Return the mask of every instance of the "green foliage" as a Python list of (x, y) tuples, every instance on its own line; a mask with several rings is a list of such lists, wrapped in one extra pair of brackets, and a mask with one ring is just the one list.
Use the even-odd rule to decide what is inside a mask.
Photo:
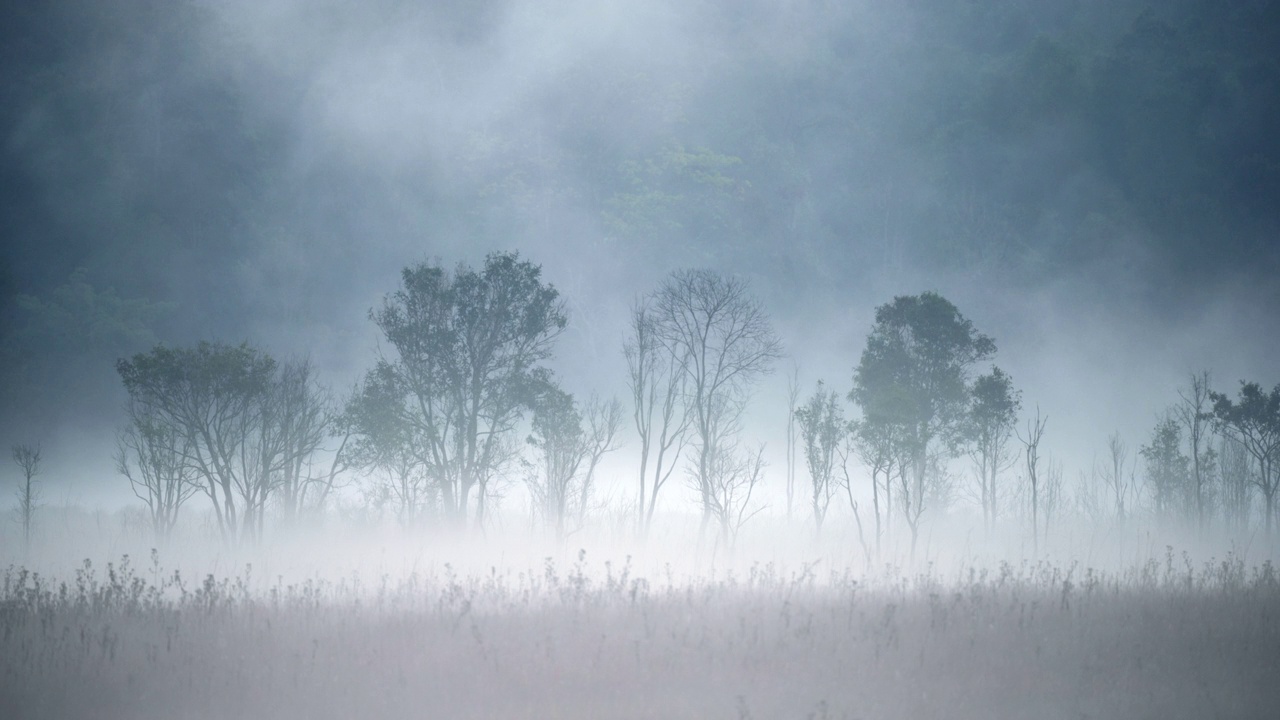
[(687, 150), (679, 145), (666, 147), (654, 155), (640, 160), (626, 160), (621, 165), (617, 190), (604, 204), (605, 226), (621, 238), (640, 242), (681, 237), (686, 242), (709, 237), (721, 237), (734, 231), (743, 208), (741, 203), (749, 183), (741, 178), (741, 159), (704, 149)]
[(7, 338), (3, 348), (4, 364), (11, 374), (5, 381), (3, 392), (9, 403), (37, 405), (48, 402), (65, 403), (74, 400), (83, 405), (87, 397), (95, 399), (102, 391), (97, 382), (117, 357), (157, 343), (154, 328), (157, 322), (173, 308), (169, 303), (155, 303), (139, 298), (121, 298), (112, 287), (101, 291), (90, 283), (87, 269), (79, 268), (63, 283), (44, 296), (18, 295), (16, 299), (19, 315), (15, 332)]
[(835, 485), (833, 481), (837, 450), (849, 431), (849, 426), (845, 420), (839, 396), (834, 390), (828, 390), (820, 380), (814, 394), (799, 408), (795, 410), (796, 419), (800, 426), (806, 464), (811, 478), (813, 511), (817, 525), (821, 528)]
[(877, 307), (874, 325), (855, 372), (851, 398), (862, 407), (865, 421), (874, 424), (892, 424), (904, 427), (920, 452), (937, 436), (952, 441), (958, 440), (970, 395), (968, 376), (971, 366), (993, 356), (996, 348), (993, 340), (977, 331), (952, 303), (936, 293), (927, 292), (917, 296), (899, 296), (891, 303)]
[[(461, 264), (452, 274), (437, 265), (426, 263), (404, 269), (401, 289), (387, 296), (381, 308), (370, 314), (396, 353), (396, 360), (386, 362), (375, 384), (379, 403), (390, 409), (394, 404), (388, 396), (402, 387), (409, 400), (402, 406), (407, 429), (400, 429), (393, 440), (415, 443), (411, 453), (422, 460), (428, 474), (439, 489), (446, 512), (458, 518), (466, 517), (469, 496), (478, 485), (478, 507), (482, 507), (487, 483), (503, 456), (503, 444), (519, 419), (546, 386), (546, 371), (538, 364), (550, 358), (554, 341), (568, 323), (556, 288), (541, 281), (541, 268), (510, 253), (489, 254), (480, 272)], [(370, 430), (383, 427), (379, 419)]]
[(1021, 391), (1013, 388), (1010, 376), (998, 367), (993, 367), (990, 373), (979, 376), (974, 382), (972, 392), (972, 404), (969, 411), (970, 424), (968, 430), (970, 438), (978, 441), (996, 434), (1002, 429), (1011, 428), (1016, 421), (1021, 405)]
[(1142, 446), (1139, 451), (1146, 464), (1146, 479), (1152, 490), (1157, 513), (1162, 515), (1179, 514), (1185, 517), (1193, 517), (1195, 510), (1194, 488), (1191, 483), (1190, 460), (1182, 451), (1182, 426), (1174, 417), (1165, 417), (1156, 424), (1149, 444)]
[(1269, 534), (1273, 525), (1276, 493), (1280, 488), (1280, 470), (1276, 467), (1280, 460), (1280, 384), (1267, 393), (1256, 383), (1242, 381), (1238, 399), (1234, 401), (1224, 394), (1211, 392), (1209, 396), (1212, 401), (1215, 424), (1219, 431), (1243, 445), (1256, 462), (1258, 471), (1254, 481), (1264, 495), (1266, 526)]

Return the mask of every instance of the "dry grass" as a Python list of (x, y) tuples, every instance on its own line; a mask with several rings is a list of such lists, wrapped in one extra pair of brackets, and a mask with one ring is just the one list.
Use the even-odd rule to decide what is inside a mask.
[(784, 575), (764, 565), (741, 577), (683, 582), (633, 577), (626, 565), (589, 568), (583, 559), (563, 572), (550, 561), (536, 570), (458, 577), (452, 571), (397, 580), (279, 583), (257, 590), (247, 570), (237, 578), (191, 581), (154, 563), (141, 571), (125, 560), (101, 572), (88, 563), (65, 582), (11, 568), (5, 573), (0, 608), (0, 706), (13, 718), (767, 718), (1194, 718), (1271, 717), (1280, 702), (1280, 584), (1270, 564), (1250, 570), (1235, 559), (1194, 568), (1171, 556), (1116, 575), (1030, 564), (944, 578), (886, 572), (871, 580), (842, 574), (820, 577), (808, 570)]

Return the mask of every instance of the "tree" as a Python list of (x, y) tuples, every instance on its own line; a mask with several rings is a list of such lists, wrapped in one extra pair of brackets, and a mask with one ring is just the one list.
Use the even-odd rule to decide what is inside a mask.
[(542, 282), (540, 266), (519, 259), (516, 253), (494, 253), (486, 257), (484, 268), (478, 272), (462, 263), (452, 272), (426, 262), (403, 270), (401, 289), (387, 296), (371, 316), (395, 352), (395, 359), (386, 361), (407, 395), (404, 420), (411, 428), (411, 436), (423, 444), (418, 453), (425, 460), (427, 476), (438, 491), (444, 512), (458, 522), (466, 521), (471, 495), (476, 494), (476, 523), (483, 523), (484, 498), (498, 469), (510, 455), (507, 439), (542, 387), (545, 371), (538, 364), (550, 358), (553, 344), (568, 322), (556, 288)]
[(656, 293), (654, 305), (658, 334), (668, 353), (685, 372), (686, 398), (696, 445), (692, 476), (702, 505), (701, 535), (715, 515), (723, 517), (721, 498), (716, 498), (724, 483), (718, 479), (737, 475), (739, 463), (730, 450), (733, 432), (737, 427), (737, 415), (744, 407), (751, 385), (758, 376), (768, 373), (781, 354), (781, 346), (761, 306), (749, 295), (747, 284), (741, 279), (723, 276), (707, 270), (677, 270), (665, 280)]
[(800, 388), (798, 374), (798, 366), (793, 365), (792, 370), (787, 377), (787, 391), (788, 403), (786, 437), (786, 483), (787, 515), (788, 521), (792, 516), (795, 493), (795, 477), (797, 440), (796, 435), (796, 414), (798, 407)]
[(1132, 469), (1129, 478), (1125, 476), (1128, 453), (1127, 445), (1117, 431), (1108, 436), (1106, 462), (1097, 471), (1109, 493), (1115, 516), (1119, 522), (1123, 522), (1126, 514), (1126, 504), (1133, 489)]
[[(1190, 478), (1189, 469), (1189, 460), (1182, 452), (1182, 425), (1172, 416), (1165, 416), (1156, 422), (1150, 443), (1141, 447), (1139, 453), (1146, 463), (1146, 481), (1151, 490), (1157, 514), (1163, 516), (1178, 514), (1195, 514), (1202, 508), (1195, 497), (1189, 497), (1188, 488)], [(1192, 487), (1193, 493), (1199, 493), (1199, 487)]]
[[(624, 344), (624, 355), (628, 368), (628, 384), (632, 395), (633, 417), (640, 440), (640, 459), (637, 527), (642, 536), (648, 536), (659, 493), (676, 467), (685, 445), (691, 416), (684, 403), (687, 376), (684, 357), (664, 352), (650, 299), (642, 299), (631, 308), (631, 336)], [(656, 449), (651, 484), (647, 487), (650, 454)], [(655, 411), (658, 423), (655, 427)]]
[[(849, 430), (854, 450), (871, 472), (873, 507), (875, 527), (875, 550), (877, 557), (881, 550), (882, 535), (888, 531), (888, 522), (891, 514), (892, 480), (895, 470), (898, 466), (898, 450), (896, 446), (896, 426), (888, 423), (877, 424), (853, 421)], [(853, 501), (852, 492), (849, 488), (851, 504)], [(846, 468), (846, 485), (848, 480)]]
[(763, 478), (764, 462), (762, 445), (745, 452), (740, 452), (736, 443), (722, 442), (716, 445), (712, 455), (707, 458), (707, 474), (696, 478), (698, 488), (707, 487), (711, 514), (719, 527), (721, 540), (727, 547), (732, 548), (744, 524), (762, 510), (762, 506), (752, 507), (752, 498)]
[(1280, 481), (1280, 473), (1276, 472), (1275, 464), (1280, 455), (1280, 384), (1267, 394), (1258, 384), (1242, 381), (1238, 399), (1234, 401), (1224, 394), (1211, 392), (1215, 422), (1220, 432), (1230, 437), (1244, 446), (1256, 463), (1257, 472), (1252, 478), (1264, 497), (1265, 526), (1269, 537), (1272, 533), (1276, 491)]
[[(848, 421), (841, 429), (841, 437), (836, 450), (841, 470), (841, 484), (846, 490), (851, 510), (854, 516), (858, 537), (866, 561), (870, 566), (871, 558), (871, 548), (866, 541), (860, 511), (859, 503), (854, 493), (853, 480), (849, 470), (849, 462), (852, 455), (859, 453), (858, 424), (854, 421)], [(879, 516), (879, 491), (876, 474), (877, 470), (873, 469), (872, 485), (873, 493), (873, 508), (876, 515), (876, 552), (879, 552), (880, 521)]]
[(546, 522), (554, 528), (557, 539), (563, 539), (566, 533), (566, 521), (573, 519), (579, 528), (583, 526), (593, 493), (596, 470), (603, 456), (617, 447), (615, 440), (622, 418), (622, 406), (617, 400), (603, 401), (593, 395), (586, 404), (585, 413), (579, 413), (573, 396), (555, 386), (547, 386), (536, 403), (529, 442), (541, 455), (540, 471), (529, 476), (528, 483), (536, 507)]
[(995, 342), (977, 331), (955, 306), (937, 293), (927, 292), (917, 296), (898, 296), (893, 302), (877, 308), (874, 325), (854, 375), (853, 400), (862, 408), (864, 424), (882, 433), (891, 425), (897, 437), (895, 448), (899, 455), (902, 507), (911, 529), (913, 554), (918, 537), (919, 525), (928, 497), (929, 467), (939, 454), (952, 456), (961, 436), (970, 395), (969, 372), (973, 365), (995, 355)]
[(1043, 521), (1043, 536), (1047, 541), (1051, 522), (1062, 506), (1064, 486), (1063, 465), (1062, 460), (1056, 460), (1050, 455), (1047, 459), (1045, 476), (1042, 495)]
[(996, 366), (989, 373), (978, 377), (974, 382), (971, 405), (968, 412), (966, 431), (968, 451), (979, 480), (978, 494), (983, 513), (984, 525), (989, 531), (995, 521), (999, 510), (1001, 496), (998, 480), (999, 473), (1012, 467), (1016, 460), (1016, 454), (1011, 452), (1010, 441), (1014, 433), (1017, 414), (1021, 407), (1021, 392), (1013, 389), (1009, 376)]
[(1207, 431), (1213, 416), (1210, 395), (1210, 373), (1206, 370), (1191, 375), (1188, 387), (1179, 390), (1180, 402), (1176, 410), (1178, 418), (1187, 432), (1191, 453), (1191, 463), (1195, 516), (1199, 529), (1204, 529), (1206, 519), (1205, 490), (1206, 466), (1213, 464), (1213, 448), (1207, 444)]
[[(308, 358), (283, 364), (274, 384), (272, 400), (277, 418), (275, 425), (281, 458), (279, 477), (275, 482), (278, 501), (286, 522), (296, 522), (304, 512), (321, 509), (334, 488), (337, 477), (349, 464), (349, 457), (345, 450), (350, 434), (340, 423), (339, 416), (327, 391), (316, 385), (313, 366)], [(313, 474), (314, 459), (324, 442), (332, 437), (338, 441), (338, 446), (330, 459), (327, 470)]]
[(1024, 458), (1027, 482), (1031, 494), (1030, 501), (1033, 535), (1033, 546), (1038, 553), (1039, 532), (1040, 488), (1039, 452), (1044, 430), (1047, 423), (1047, 417), (1042, 418), (1038, 406), (1034, 420), (1028, 420), (1025, 435), (1018, 433), (1018, 437), (1024, 448)]
[(24, 548), (29, 552), (34, 515), (39, 506), (41, 491), (34, 479), (40, 474), (41, 450), (40, 445), (19, 444), (12, 447), (12, 457), (22, 473), (22, 480), (16, 492), (18, 503), (17, 514), (23, 530)]
[(117, 434), (115, 459), (118, 472), (127, 478), (135, 495), (146, 505), (155, 538), (161, 543), (169, 538), (183, 504), (200, 490), (194, 467), (187, 459), (192, 456), (192, 442), (182, 430), (169, 422), (153, 407), (132, 399), (126, 405), (127, 423)]
[(131, 400), (170, 430), (181, 437), (203, 492), (210, 498), (223, 538), (232, 539), (239, 533), (249, 536), (257, 526), (254, 515), (267, 497), (272, 449), (265, 443), (268, 398), (277, 367), (276, 361), (261, 351), (244, 344), (237, 346), (201, 343), (195, 348), (177, 349), (160, 346), (116, 365)]
[(833, 479), (837, 450), (848, 431), (837, 393), (826, 389), (820, 380), (814, 393), (803, 406), (796, 409), (795, 416), (800, 428), (806, 464), (811, 480), (811, 499), (816, 531), (819, 535), (836, 485)]
[(1225, 521), (1241, 533), (1248, 530), (1253, 497), (1252, 489), (1256, 486), (1250, 453), (1238, 440), (1226, 435), (1219, 435), (1217, 453), (1222, 494), (1222, 509)]
[(225, 539), (260, 537), (269, 501), (291, 482), (296, 489), (308, 482), (300, 473), (310, 465), (324, 433), (318, 418), (327, 415), (326, 403), (311, 379), (308, 361), (290, 361), (281, 365), (264, 352), (245, 344), (235, 346), (201, 343), (194, 348), (168, 348), (162, 345), (116, 364), (134, 409), (134, 415), (147, 418), (153, 429), (165, 436), (172, 434), (173, 447), (182, 449), (184, 460), (214, 508), (219, 527)]
[(375, 364), (357, 384), (346, 401), (340, 421), (343, 430), (351, 436), (349, 455), (352, 465), (377, 474), (378, 485), (372, 494), (395, 499), (399, 521), (406, 526), (413, 526), (424, 512), (438, 511), (439, 488), (428, 484), (426, 443), (415, 437), (415, 425), (408, 420), (410, 414), (408, 394), (394, 368), (386, 361)]

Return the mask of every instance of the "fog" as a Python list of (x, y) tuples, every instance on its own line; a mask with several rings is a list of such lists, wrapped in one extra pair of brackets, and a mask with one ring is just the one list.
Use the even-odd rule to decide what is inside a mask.
[[(1099, 568), (1116, 574), (1184, 550), (1196, 567), (1230, 556), (1252, 565), (1277, 557), (1256, 490), (1243, 527), (1159, 517), (1139, 452), (1195, 373), (1209, 371), (1213, 389), (1234, 398), (1242, 380), (1277, 387), (1280, 350), (1280, 156), (1271, 127), (1280, 99), (1273, 49), (1280, 22), (1274, 3), (1167, 2), (691, 2), (307, 2), (292, 0), (97, 3), (62, 0), (0, 15), (0, 384), (0, 433), (9, 447), (29, 443), (43, 451), (34, 541), (26, 544), (12, 502), (22, 477), (7, 459), (0, 480), (5, 506), (0, 561), (70, 578), (82, 561), (142, 560), (156, 545), (167, 568), (231, 577), (253, 563), (257, 592), (269, 593), (272, 578), (410, 577), (415, 573), (541, 572), (547, 560), (569, 569), (583, 550), (593, 578), (631, 558), (637, 575), (698, 581), (770, 565), (784, 572), (853, 573), (891, 587), (893, 572), (934, 572), (949, 582), (1004, 561)], [(601, 461), (594, 502), (580, 529), (557, 540), (535, 520), (522, 469), (511, 467), (495, 484), (494, 511), (480, 528), (410, 527), (370, 510), (373, 475), (352, 469), (316, 516), (286, 528), (270, 504), (259, 542), (225, 541), (206, 494), (188, 500), (171, 540), (159, 543), (113, 457), (127, 397), (115, 362), (155, 348), (246, 342), (280, 360), (309, 357), (319, 381), (339, 402), (391, 346), (371, 318), (411, 265), (478, 266), (503, 251), (535, 264), (564, 301), (568, 322), (545, 366), (581, 402), (593, 393), (623, 401), (619, 446)], [(820, 379), (845, 399), (880, 305), (936, 291), (998, 347), (971, 375), (999, 365), (1021, 394), (1018, 430), (1038, 411), (1048, 419), (1040, 454), (1061, 465), (1066, 497), (1042, 543), (1031, 540), (1020, 493), (997, 528), (985, 531), (969, 458), (960, 452), (943, 466), (956, 483), (949, 503), (926, 514), (915, 551), (897, 513), (874, 560), (863, 552), (847, 499), (837, 493), (825, 531), (817, 534), (805, 495), (810, 481), (802, 451), (796, 458), (796, 508), (786, 511), (787, 376), (797, 373), (802, 402)], [(657, 529), (646, 543), (633, 531), (639, 451), (623, 353), (632, 305), (687, 268), (742, 279), (768, 316), (784, 353), (750, 390), (740, 439), (763, 447), (764, 475), (736, 544), (698, 531), (700, 503), (682, 459), (660, 499)], [(1128, 522), (1086, 522), (1072, 492), (1097, 472), (1113, 432), (1125, 440), (1138, 491)], [(871, 471), (855, 459), (849, 465), (868, 538)], [(1021, 459), (1002, 474), (1010, 488), (1026, 482)]]

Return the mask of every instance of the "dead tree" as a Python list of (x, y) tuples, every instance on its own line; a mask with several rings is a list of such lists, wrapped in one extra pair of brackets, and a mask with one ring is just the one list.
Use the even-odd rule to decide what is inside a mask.
[(781, 346), (762, 307), (750, 295), (745, 281), (706, 270), (683, 270), (671, 274), (656, 293), (654, 305), (658, 333), (666, 350), (684, 371), (686, 383), (686, 403), (691, 416), (691, 428), (696, 444), (691, 471), (702, 507), (701, 536), (716, 515), (717, 492), (712, 463), (725, 463), (725, 451), (735, 442), (729, 430), (737, 427), (736, 418), (726, 418), (726, 412), (741, 412), (754, 380), (771, 371), (774, 362), (781, 356)]
[(787, 379), (788, 408), (786, 438), (787, 442), (786, 449), (786, 482), (787, 516), (789, 521), (792, 516), (795, 492), (796, 449), (796, 415), (800, 390), (798, 375), (798, 366), (793, 364), (792, 370)]
[(39, 474), (42, 457), (40, 445), (19, 444), (12, 447), (12, 457), (22, 473), (22, 479), (16, 492), (18, 503), (16, 513), (22, 526), (25, 550), (29, 552), (34, 515), (39, 506), (41, 490), (35, 479)]
[(1208, 371), (1191, 374), (1190, 383), (1186, 388), (1179, 390), (1180, 402), (1177, 408), (1177, 416), (1187, 431), (1191, 452), (1191, 458), (1194, 504), (1198, 527), (1203, 531), (1206, 520), (1205, 495), (1205, 453), (1212, 453), (1212, 449), (1208, 444), (1208, 433), (1213, 415), (1210, 394), (1210, 376)]
[(1098, 474), (1109, 491), (1115, 516), (1118, 523), (1123, 523), (1126, 515), (1126, 503), (1133, 489), (1133, 479), (1125, 477), (1125, 468), (1128, 456), (1128, 447), (1117, 431), (1109, 436), (1107, 444), (1107, 456), (1102, 467), (1098, 469)]
[(1039, 530), (1040, 485), (1039, 468), (1039, 448), (1045, 426), (1047, 422), (1047, 417), (1042, 418), (1038, 406), (1035, 418), (1027, 421), (1026, 433), (1019, 432), (1018, 437), (1024, 448), (1024, 459), (1028, 485), (1031, 494), (1030, 507), (1032, 520), (1033, 538), (1033, 550), (1038, 552)]
[[(656, 319), (647, 299), (633, 305), (631, 316), (631, 337), (624, 343), (624, 355), (628, 368), (628, 385), (632, 395), (633, 418), (640, 441), (639, 487), (637, 513), (637, 527), (641, 536), (648, 536), (659, 494), (677, 465), (686, 443), (690, 418), (684, 402), (686, 380), (685, 357), (666, 353), (657, 332)], [(649, 461), (654, 454), (654, 464), (650, 475)]]
[(165, 422), (152, 407), (131, 399), (126, 406), (128, 422), (117, 434), (115, 459), (117, 471), (127, 478), (135, 495), (146, 505), (153, 532), (158, 542), (167, 542), (177, 521), (181, 507), (188, 499), (200, 491), (200, 484), (193, 464), (187, 460), (193, 453), (192, 440), (172, 424)]

